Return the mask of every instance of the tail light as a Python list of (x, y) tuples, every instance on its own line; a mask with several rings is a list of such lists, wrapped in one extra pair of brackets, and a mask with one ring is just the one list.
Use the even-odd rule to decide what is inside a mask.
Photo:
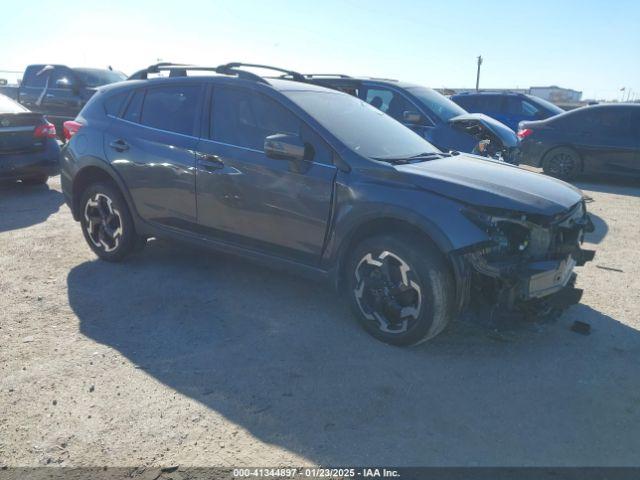
[(69, 141), (73, 135), (75, 135), (82, 127), (84, 125), (74, 120), (69, 121), (65, 121), (63, 124), (63, 134), (66, 141)]
[(533, 130), (528, 128), (523, 128), (525, 129), (520, 129), (517, 133), (517, 137), (521, 140), (522, 140), (529, 136), (533, 133)]
[(56, 129), (54, 125), (49, 122), (45, 120), (45, 123), (37, 126), (34, 131), (33, 136), (37, 138), (56, 138)]

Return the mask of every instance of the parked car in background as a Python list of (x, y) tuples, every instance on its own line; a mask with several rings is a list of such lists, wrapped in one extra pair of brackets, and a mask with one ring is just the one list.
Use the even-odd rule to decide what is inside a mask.
[(515, 132), (495, 120), (483, 115), (469, 113), (446, 97), (432, 89), (421, 86), (395, 80), (374, 78), (357, 78), (341, 75), (310, 74), (303, 76), (300, 80), (345, 92), (358, 97), (399, 121), (441, 150), (482, 154), (495, 151), (501, 159), (510, 163), (517, 163), (518, 142)]
[(27, 184), (44, 184), (49, 177), (58, 174), (58, 162), (60, 150), (56, 137), (55, 126), (47, 121), (41, 114), (32, 112), (8, 97), (0, 94), (0, 181), (14, 181), (19, 180)]
[(37, 64), (27, 66), (19, 86), (15, 87), (0, 87), (0, 94), (7, 95), (34, 112), (46, 115), (47, 119), (56, 126), (57, 131), (61, 134), (63, 130), (63, 122), (74, 118), (94, 93), (98, 87), (127, 79), (123, 73), (107, 69), (83, 68), (72, 68), (62, 65)]
[[(473, 155), (443, 153), (415, 133), (360, 98), (305, 82), (261, 77), (243, 69), (241, 63), (215, 67), (153, 66), (171, 74), (167, 77), (128, 81), (101, 88), (76, 118), (75, 132), (61, 154), (61, 184), (65, 198), (91, 249), (103, 260), (118, 261), (144, 245), (148, 236), (171, 238), (210, 247), (329, 281), (348, 298), (354, 313), (366, 330), (380, 340), (399, 345), (417, 344), (438, 334), (473, 300), (489, 302), (493, 311), (513, 309), (542, 314), (578, 302), (582, 291), (574, 288), (574, 267), (590, 260), (594, 252), (580, 249), (584, 232), (592, 229), (581, 192), (568, 184), (499, 162), (485, 160)], [(270, 67), (300, 80), (302, 75)], [(196, 69), (201, 75), (186, 75)]]
[(543, 168), (545, 173), (566, 180), (572, 179), (582, 173), (597, 173), (628, 176), (640, 176), (640, 104), (600, 104), (580, 108), (540, 121), (521, 122), (518, 134), (521, 142), (521, 163)]
[(517, 132), (519, 121), (538, 120), (545, 119), (564, 112), (561, 108), (541, 98), (531, 95), (513, 92), (497, 92), (481, 91), (479, 92), (466, 92), (450, 96), (451, 100), (469, 112), (482, 113), (501, 122)]

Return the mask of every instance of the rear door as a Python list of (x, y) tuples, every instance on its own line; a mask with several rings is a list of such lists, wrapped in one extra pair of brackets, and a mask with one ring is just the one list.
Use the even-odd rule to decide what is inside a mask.
[[(214, 238), (277, 255), (296, 259), (311, 264), (319, 262), (328, 226), (336, 167), (332, 164), (333, 152), (320, 136), (284, 105), (270, 97), (254, 90), (236, 87), (215, 86), (211, 98), (210, 124), (206, 137), (199, 141), (197, 159), (197, 189), (198, 223), (202, 232)], [(268, 158), (263, 151), (265, 137), (278, 133), (298, 134), (308, 146), (309, 159), (299, 164), (290, 161)]]
[(577, 142), (578, 149), (587, 170), (600, 171), (604, 173), (624, 174), (638, 172), (637, 156), (638, 138), (634, 134), (632, 127), (632, 107), (613, 106), (611, 107), (597, 107), (586, 109), (580, 116), (580, 121), (573, 121), (572, 126)]
[(195, 151), (198, 141), (199, 118), (202, 104), (203, 84), (191, 82), (171, 82), (138, 89), (132, 95), (122, 117), (114, 119), (104, 137), (104, 147), (109, 161), (123, 178), (132, 197), (136, 210), (143, 219), (161, 225), (184, 230), (191, 230), (195, 227), (196, 217), (195, 182)]

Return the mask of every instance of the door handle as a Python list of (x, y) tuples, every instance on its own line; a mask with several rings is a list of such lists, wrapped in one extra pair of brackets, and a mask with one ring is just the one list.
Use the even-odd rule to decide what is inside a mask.
[(129, 149), (129, 145), (123, 140), (122, 139), (118, 139), (118, 140), (113, 141), (109, 144), (110, 148), (111, 148), (116, 151), (121, 152), (127, 151)]
[(200, 154), (199, 159), (203, 168), (208, 171), (217, 170), (224, 168), (224, 164), (219, 156), (212, 154)]

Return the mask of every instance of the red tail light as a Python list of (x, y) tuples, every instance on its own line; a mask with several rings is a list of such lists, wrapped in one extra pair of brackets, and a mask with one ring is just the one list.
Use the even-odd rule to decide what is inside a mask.
[(521, 140), (529, 136), (533, 133), (533, 130), (528, 128), (523, 128), (525, 129), (520, 129), (517, 133), (517, 137)]
[(63, 124), (63, 134), (66, 141), (69, 141), (73, 135), (74, 135), (82, 128), (83, 124), (73, 120), (71, 121), (65, 121)]
[(35, 128), (33, 135), (37, 138), (56, 138), (56, 129), (54, 125), (45, 120), (45, 123), (40, 125)]

